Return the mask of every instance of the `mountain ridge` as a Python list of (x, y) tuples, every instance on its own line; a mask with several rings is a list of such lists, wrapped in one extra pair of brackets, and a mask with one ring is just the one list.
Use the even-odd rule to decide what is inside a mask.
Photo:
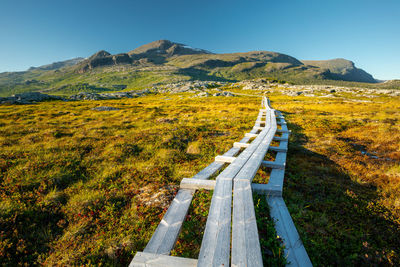
[(246, 79), (265, 78), (285, 81), (295, 83), (307, 83), (312, 84), (318, 81), (344, 81), (374, 83), (378, 82), (371, 75), (355, 66), (354, 62), (344, 59), (322, 60), (299, 60), (289, 55), (268, 51), (256, 51), (232, 53), (216, 53), (167, 40), (158, 40), (138, 47), (125, 53), (112, 54), (104, 50), (100, 50), (88, 57), (67, 60), (32, 68), (24, 72), (12, 72), (0, 73), (0, 95), (9, 95), (13, 93), (40, 91), (63, 93), (65, 88), (70, 88), (74, 92), (80, 88), (92, 87), (113, 90), (121, 85), (131, 89), (148, 87), (154, 84), (165, 83), (188, 80), (238, 81)]

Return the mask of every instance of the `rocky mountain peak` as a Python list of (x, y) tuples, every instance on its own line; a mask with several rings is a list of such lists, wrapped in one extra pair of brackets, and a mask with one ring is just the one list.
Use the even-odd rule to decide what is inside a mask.
[(108, 52), (104, 50), (101, 50), (97, 52), (90, 57), (89, 56), (89, 60), (100, 58), (102, 58), (107, 57), (112, 55)]
[(177, 55), (200, 54), (211, 54), (207, 51), (202, 49), (193, 48), (189, 46), (179, 43), (172, 42), (168, 40), (159, 40), (141, 46), (133, 50), (128, 53), (130, 55), (161, 55), (170, 56)]

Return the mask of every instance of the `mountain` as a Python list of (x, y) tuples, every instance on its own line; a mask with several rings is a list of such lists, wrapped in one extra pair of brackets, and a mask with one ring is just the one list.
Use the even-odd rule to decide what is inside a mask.
[(149, 87), (155, 84), (159, 84), (190, 80), (236, 81), (245, 79), (264, 78), (303, 84), (350, 81), (355, 82), (374, 83), (378, 82), (370, 74), (356, 67), (354, 63), (345, 59), (314, 61), (300, 60), (285, 54), (267, 51), (255, 51), (240, 53), (215, 54), (203, 49), (193, 48), (184, 44), (172, 42), (167, 40), (159, 40), (141, 46), (128, 52), (116, 54), (112, 54), (104, 50), (99, 51), (85, 59), (79, 58), (58, 62), (34, 68), (21, 72), (10, 72), (0, 73), (0, 96), (8, 96), (14, 93), (30, 92), (37, 91), (55, 94), (74, 94), (82, 90), (90, 90), (95, 92), (120, 90), (120, 88), (132, 89)]
[(75, 65), (84, 60), (84, 58), (78, 57), (73, 59), (57, 62), (55, 62), (51, 64), (44, 65), (37, 67), (32, 67), (28, 69), (28, 71), (37, 70), (54, 70), (69, 66), (71, 66)]
[(103, 50), (96, 53), (80, 64), (79, 72), (82, 73), (88, 70), (101, 66), (125, 64), (130, 64), (139, 65), (142, 63), (150, 63), (161, 64), (165, 63), (167, 58), (174, 56), (200, 54), (211, 54), (208, 51), (200, 49), (192, 48), (183, 44), (173, 42), (166, 40), (158, 40), (139, 47), (127, 53), (122, 53), (113, 55)]
[(302, 62), (306, 65), (315, 66), (324, 69), (329, 70), (331, 74), (331, 78), (335, 80), (353, 81), (360, 82), (374, 83), (378, 82), (373, 78), (374, 77), (363, 70), (355, 67), (354, 62), (345, 59), (339, 58), (338, 59), (326, 60), (303, 60)]
[(177, 43), (172, 42), (168, 40), (158, 40), (141, 46), (127, 53), (130, 55), (137, 55), (141, 57), (147, 57), (153, 55), (163, 55), (167, 57), (178, 55), (204, 54), (211, 54), (211, 52), (201, 49), (191, 47), (183, 44)]

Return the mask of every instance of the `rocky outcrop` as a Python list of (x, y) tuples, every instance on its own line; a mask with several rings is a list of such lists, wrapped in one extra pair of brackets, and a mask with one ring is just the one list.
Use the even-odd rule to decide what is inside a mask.
[(132, 59), (129, 55), (125, 53), (120, 53), (122, 54), (119, 54), (112, 56), (113, 64), (117, 65), (118, 64), (128, 64), (132, 63)]
[(63, 98), (61, 97), (44, 94), (37, 92), (30, 92), (28, 93), (24, 93), (12, 95), (11, 97), (0, 97), (0, 104), (32, 104), (34, 103), (41, 102), (49, 100), (63, 100)]
[(163, 93), (181, 93), (186, 92), (197, 93), (210, 88), (216, 88), (227, 84), (226, 82), (204, 81), (189, 81), (185, 82), (180, 82), (162, 85), (155, 86), (154, 85), (152, 89), (158, 92)]
[(70, 96), (69, 99), (72, 100), (104, 100), (113, 99), (128, 98), (132, 98), (139, 97), (143, 95), (151, 93), (151, 91), (147, 89), (142, 90), (132, 91), (127, 92), (123, 92), (103, 93), (97, 93), (81, 92), (75, 95)]
[(90, 57), (86, 60), (82, 62), (78, 71), (80, 73), (82, 73), (95, 68), (97, 67), (115, 65), (128, 64), (132, 64), (134, 60), (126, 53), (122, 53), (114, 55), (112, 55), (106, 51), (102, 50), (101, 50)]

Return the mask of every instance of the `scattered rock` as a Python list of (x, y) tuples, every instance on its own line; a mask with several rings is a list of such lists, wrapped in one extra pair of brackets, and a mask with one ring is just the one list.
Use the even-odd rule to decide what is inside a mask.
[(27, 92), (29, 93), (24, 93), (12, 95), (11, 97), (0, 97), (0, 104), (29, 104), (50, 100), (64, 100), (62, 97), (49, 95), (40, 93), (38, 92)]
[(109, 111), (116, 110), (120, 110), (119, 108), (104, 106), (100, 106), (98, 107), (92, 108), (92, 110), (103, 111)]
[(172, 123), (176, 121), (178, 121), (178, 119), (176, 118), (158, 118), (156, 121), (160, 123)]
[(110, 99), (129, 98), (133, 98), (148, 94), (152, 92), (148, 89), (143, 89), (145, 90), (140, 90), (125, 92), (102, 93), (97, 93), (81, 92), (75, 95), (70, 96), (70, 100), (105, 100)]
[(235, 96), (235, 95), (229, 92), (223, 91), (225, 92), (216, 93), (212, 95), (215, 96), (220, 96), (231, 97)]
[(201, 92), (196, 95), (194, 96), (197, 97), (209, 97), (209, 93), (205, 92)]

